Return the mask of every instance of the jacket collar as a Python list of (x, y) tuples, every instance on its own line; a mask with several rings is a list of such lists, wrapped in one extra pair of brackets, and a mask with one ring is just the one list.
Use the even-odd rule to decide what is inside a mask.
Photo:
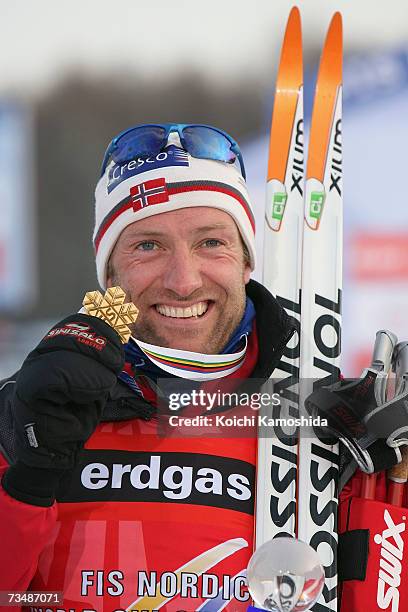
[(247, 294), (253, 301), (255, 305), (256, 315), (256, 325), (258, 338), (259, 352), (257, 364), (250, 378), (255, 378), (265, 380), (270, 377), (282, 357), (284, 349), (293, 335), (297, 328), (297, 323), (295, 319), (289, 316), (283, 308), (267, 289), (257, 281), (251, 280), (247, 286)]

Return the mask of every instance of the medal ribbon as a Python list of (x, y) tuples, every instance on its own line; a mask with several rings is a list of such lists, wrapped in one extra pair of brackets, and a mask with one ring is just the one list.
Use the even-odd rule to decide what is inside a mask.
[(234, 372), (240, 367), (245, 357), (247, 346), (247, 337), (245, 333), (242, 337), (244, 344), (242, 350), (232, 353), (216, 355), (205, 354), (161, 347), (150, 344), (134, 339), (136, 343), (146, 356), (157, 366), (163, 370), (177, 377), (198, 381), (212, 380), (225, 377)]

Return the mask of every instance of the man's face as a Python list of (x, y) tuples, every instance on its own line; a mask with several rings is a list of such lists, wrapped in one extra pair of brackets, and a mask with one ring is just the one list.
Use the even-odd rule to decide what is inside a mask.
[(163, 213), (135, 222), (123, 230), (111, 254), (108, 286), (120, 285), (139, 309), (139, 317), (132, 330), (136, 338), (149, 343), (171, 348), (211, 354), (221, 351), (241, 319), (245, 309), (245, 285), (250, 279), (250, 265), (244, 262), (243, 247), (238, 228), (230, 215), (220, 210), (207, 207), (197, 207)]

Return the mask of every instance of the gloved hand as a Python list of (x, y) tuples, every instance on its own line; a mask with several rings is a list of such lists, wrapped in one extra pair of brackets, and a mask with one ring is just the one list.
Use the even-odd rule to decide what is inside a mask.
[[(368, 473), (376, 472), (393, 467), (402, 460), (401, 447), (408, 444), (408, 341), (398, 342), (394, 333), (381, 329), (376, 335), (371, 366), (363, 371), (360, 379), (352, 381), (343, 380), (330, 387), (323, 387), (315, 391), (306, 399), (305, 406), (309, 413), (327, 418), (329, 427), (347, 447), (362, 470)], [(391, 367), (395, 374), (394, 397), (390, 398), (387, 389)]]
[[(340, 381), (330, 387), (323, 387), (313, 392), (305, 401), (305, 407), (309, 413), (327, 419), (329, 428), (347, 447), (362, 470), (367, 473), (377, 472), (391, 467), (402, 461), (401, 451), (399, 447), (408, 443), (408, 411), (407, 407), (408, 389), (408, 341), (397, 343), (397, 336), (388, 330), (379, 330), (376, 335), (371, 365), (363, 371), (360, 379)], [(387, 391), (391, 369), (395, 372), (395, 393), (393, 398), (389, 399)]]
[(13, 400), (18, 461), (5, 472), (2, 483), (5, 490), (16, 499), (35, 505), (46, 506), (52, 505), (61, 477), (75, 465), (77, 455), (98, 424), (110, 392), (117, 382), (117, 375), (122, 370), (124, 362), (124, 351), (118, 334), (105, 321), (83, 314), (73, 314), (54, 326), (25, 360), (17, 377)]
[(388, 432), (394, 429), (398, 430), (401, 423), (408, 419), (405, 415), (402, 422), (397, 411), (388, 409), (395, 402), (400, 402), (405, 398), (396, 398), (391, 402), (379, 404), (375, 391), (376, 383), (379, 382), (378, 372), (367, 368), (360, 379), (352, 380), (342, 380), (329, 387), (322, 387), (311, 393), (305, 401), (306, 410), (312, 415), (327, 420), (329, 430), (346, 446), (353, 456), (361, 470), (367, 473), (379, 472), (384, 469), (388, 469), (401, 461), (401, 452), (397, 445), (389, 445)]

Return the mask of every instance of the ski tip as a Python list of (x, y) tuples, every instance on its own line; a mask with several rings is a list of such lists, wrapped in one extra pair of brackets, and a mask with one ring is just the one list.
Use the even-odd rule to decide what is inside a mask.
[(331, 24), (334, 23), (336, 24), (336, 27), (342, 27), (342, 16), (340, 12), (338, 11), (336, 11), (333, 16), (331, 22)]
[(270, 139), (267, 180), (278, 179), (282, 184), (285, 180), (286, 169), (295, 117), (301, 95), (303, 79), (302, 39), (300, 11), (296, 6), (291, 9), (287, 23), (282, 46), (277, 76)]
[(303, 79), (302, 41), (301, 21), (300, 12), (297, 7), (293, 7), (289, 16), (286, 27), (282, 46), (277, 78), (277, 88), (281, 88), (285, 90), (291, 89), (296, 90), (301, 86)]
[(301, 19), (300, 15), (300, 11), (298, 7), (297, 6), (293, 6), (290, 12), (288, 19), (288, 24), (292, 21), (296, 21), (300, 24)]
[(306, 179), (313, 178), (323, 183), (332, 127), (332, 123), (339, 90), (342, 83), (342, 49), (343, 45), (342, 36), (342, 18), (340, 13), (336, 12), (332, 18), (328, 29), (321, 56), (316, 84), (310, 132)]
[(343, 32), (342, 31), (342, 18), (340, 13), (336, 12), (333, 16), (327, 31), (327, 33), (323, 48), (319, 69), (318, 82), (321, 75), (323, 81), (327, 80), (329, 81), (333, 80), (341, 81), (342, 75)]
[(296, 5), (291, 10), (288, 19), (285, 31), (284, 37), (284, 41), (283, 50), (286, 48), (295, 49), (299, 50), (297, 54), (301, 56), (301, 46), (302, 42), (301, 31), (301, 17), (299, 9)]
[(334, 81), (340, 83), (342, 79), (342, 61), (343, 47), (342, 24), (342, 18), (340, 13), (336, 12), (332, 18), (327, 33), (323, 48), (319, 67), (319, 71), (317, 81), (317, 87)]
[(343, 26), (342, 25), (342, 16), (340, 12), (336, 12), (333, 16), (330, 23), (326, 39), (327, 42), (330, 38), (335, 39), (342, 45)]
[(319, 70), (322, 76), (322, 80), (330, 81), (333, 80), (341, 82), (342, 78), (342, 65), (343, 43), (342, 15), (337, 11), (332, 18), (327, 33), (323, 49)]

